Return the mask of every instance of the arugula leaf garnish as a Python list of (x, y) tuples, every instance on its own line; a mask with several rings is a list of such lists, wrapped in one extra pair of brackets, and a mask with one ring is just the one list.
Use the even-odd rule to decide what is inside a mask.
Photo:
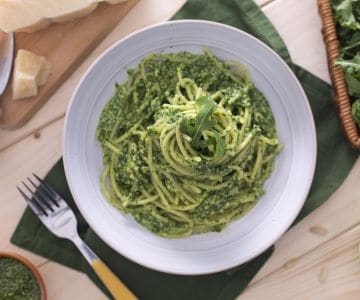
[(217, 105), (211, 97), (207, 95), (208, 96), (203, 96), (199, 97), (196, 101), (196, 106), (198, 111), (195, 119), (184, 118), (181, 123), (181, 130), (186, 134), (192, 138), (191, 146), (195, 148), (199, 148), (201, 146), (199, 142), (202, 134), (204, 130), (211, 130), (215, 124), (214, 120), (210, 119), (211, 114), (213, 113)]
[(209, 145), (210, 141), (208, 143), (201, 139), (202, 133), (206, 130), (210, 131), (214, 133), (215, 146), (215, 152), (214, 156), (216, 157), (223, 154), (225, 150), (225, 142), (222, 137), (214, 128), (216, 124), (215, 120), (211, 118), (212, 113), (216, 110), (217, 105), (213, 99), (208, 95), (199, 97), (196, 101), (197, 114), (195, 118), (186, 118), (182, 119), (180, 125), (181, 130), (186, 134), (192, 138), (191, 145), (194, 149), (204, 148)]

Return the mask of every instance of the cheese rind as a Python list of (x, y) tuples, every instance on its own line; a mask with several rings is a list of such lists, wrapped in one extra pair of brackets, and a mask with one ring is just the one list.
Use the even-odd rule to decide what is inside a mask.
[(127, 0), (0, 0), (0, 30), (7, 32), (14, 32), (18, 31), (27, 32), (33, 32), (43, 28), (54, 22), (62, 22), (81, 17), (88, 14), (95, 9), (100, 2), (106, 2), (112, 4), (116, 4)]
[(26, 50), (20, 49), (17, 53), (14, 66), (13, 80), (12, 84), (13, 98), (14, 100), (19, 99), (30, 97), (37, 95), (38, 91), (38, 86), (42, 85), (46, 82), (47, 78), (50, 73), (50, 64), (43, 56), (39, 56), (31, 52)]

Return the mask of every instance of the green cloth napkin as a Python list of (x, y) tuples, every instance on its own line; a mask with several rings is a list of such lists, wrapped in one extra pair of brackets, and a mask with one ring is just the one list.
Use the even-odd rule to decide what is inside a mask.
[[(345, 178), (358, 155), (355, 151), (350, 148), (343, 137), (332, 101), (332, 91), (329, 85), (300, 67), (293, 64), (285, 45), (270, 22), (252, 0), (189, 0), (173, 19), (206, 19), (231, 25), (239, 28), (259, 38), (275, 50), (292, 68), (302, 85), (309, 99), (315, 119), (318, 139), (318, 157), (316, 171), (312, 187), (304, 207), (297, 220), (301, 219), (328, 199)], [(240, 267), (227, 271), (209, 275), (197, 276), (178, 276), (154, 271), (143, 267), (119, 255), (109, 247), (95, 234), (82, 217), (73, 201), (65, 179), (62, 161), (60, 160), (51, 170), (45, 179), (68, 200), (69, 204), (74, 210), (78, 218), (80, 235), (84, 240), (111, 268), (140, 299), (233, 299), (244, 289), (271, 254), (272, 248), (250, 262)], [(11, 239), (12, 243), (55, 261), (86, 273), (103, 291), (109, 295), (94, 273), (72, 244), (68, 241), (55, 237), (43, 226), (30, 210), (26, 209)]]

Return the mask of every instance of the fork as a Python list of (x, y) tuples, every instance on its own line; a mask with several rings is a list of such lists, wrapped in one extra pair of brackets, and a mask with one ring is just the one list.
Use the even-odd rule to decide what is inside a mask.
[[(22, 181), (23, 185), (30, 194), (30, 196), (17, 186), (18, 190), (25, 200), (33, 212), (37, 215), (40, 220), (52, 233), (61, 238), (65, 238), (73, 242), (78, 249), (111, 293), (115, 299), (128, 300), (138, 299), (120, 280), (80, 238), (77, 231), (77, 220), (73, 212), (64, 199), (47, 183), (34, 173), (33, 175), (37, 182), (36, 185), (31, 178), (27, 177), (29, 185)], [(30, 185), (35, 189), (34, 191), (28, 186)]]

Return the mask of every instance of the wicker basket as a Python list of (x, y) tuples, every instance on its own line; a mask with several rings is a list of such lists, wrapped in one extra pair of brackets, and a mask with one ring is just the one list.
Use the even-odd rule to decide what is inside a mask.
[(333, 84), (335, 95), (335, 103), (337, 107), (342, 126), (346, 137), (353, 147), (360, 150), (360, 135), (357, 126), (352, 117), (351, 108), (351, 103), (346, 84), (344, 73), (340, 66), (334, 66), (334, 62), (340, 56), (340, 44), (336, 32), (330, 0), (318, 0), (319, 13), (322, 20), (323, 31), (323, 36), (327, 52), (328, 64), (331, 80)]

